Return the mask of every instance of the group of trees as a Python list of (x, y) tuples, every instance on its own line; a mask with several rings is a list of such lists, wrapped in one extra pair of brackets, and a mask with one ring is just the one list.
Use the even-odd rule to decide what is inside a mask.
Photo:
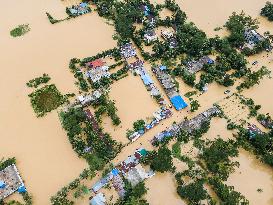
[(273, 167), (273, 130), (272, 130), (268, 133), (255, 133), (255, 136), (250, 137), (249, 131), (241, 127), (239, 128), (238, 137), (238, 141), (242, 147), (250, 148), (246, 145), (250, 144), (251, 145), (253, 149), (252, 149), (257, 156), (258, 157), (264, 162), (272, 167)]
[(261, 11), (261, 15), (267, 17), (269, 21), (273, 21), (273, 5), (272, 3), (268, 1), (264, 7), (263, 7)]
[(147, 156), (145, 156), (142, 160), (143, 163), (149, 165), (155, 171), (161, 172), (161, 173), (174, 170), (173, 162), (172, 153), (166, 146), (162, 146), (158, 149), (157, 153), (156, 151), (152, 151), (148, 152)]
[(126, 179), (125, 181), (125, 186), (126, 194), (124, 198), (123, 199), (119, 199), (115, 204), (116, 205), (149, 205), (149, 204), (145, 198), (144, 200), (144, 197), (147, 192), (147, 188), (145, 187), (145, 183), (143, 182), (138, 183), (137, 185), (133, 187)]
[(41, 84), (49, 82), (50, 78), (51, 79), (48, 74), (43, 74), (43, 76), (35, 78), (26, 83), (26, 84), (28, 87), (32, 87), (36, 88)]
[[(81, 108), (71, 108), (66, 112), (61, 112), (60, 117), (63, 127), (67, 132), (68, 137), (71, 144), (73, 148), (77, 153), (80, 157), (84, 157), (92, 168), (99, 169), (103, 167), (105, 163), (114, 158), (116, 154), (120, 149), (120, 145), (113, 140), (112, 140), (110, 135), (106, 133), (102, 134), (97, 132), (93, 127), (91, 122), (87, 118), (85, 114)], [(90, 148), (90, 151), (86, 152), (86, 148)]]
[(200, 179), (202, 180), (197, 180), (191, 183), (184, 185), (185, 184), (180, 184), (177, 188), (177, 192), (180, 197), (184, 199), (187, 199), (190, 203), (188, 204), (200, 204), (201, 201), (206, 199), (208, 198), (208, 194), (204, 187), (205, 180)]
[(64, 187), (53, 196), (50, 199), (52, 205), (71, 205), (75, 204), (73, 200), (67, 198), (70, 192), (74, 192), (73, 195), (75, 199), (82, 196), (87, 193), (86, 187), (81, 183), (82, 181), (87, 179), (91, 179), (96, 175), (94, 171), (95, 170), (85, 169), (84, 169), (80, 175), (66, 186)]
[(243, 46), (245, 42), (245, 36), (244, 38), (245, 29), (254, 29), (254, 30), (258, 28), (258, 24), (259, 24), (257, 19), (252, 19), (252, 17), (247, 15), (242, 11), (242, 12), (238, 14), (234, 12), (232, 14), (229, 18), (225, 25), (225, 26), (230, 32), (230, 34), (227, 39), (232, 46), (238, 48)]
[(225, 141), (223, 139), (219, 138), (214, 141), (210, 142), (207, 147), (205, 147), (201, 156), (201, 157), (205, 162), (207, 167), (210, 172), (224, 180), (228, 178), (229, 174), (234, 171), (234, 166), (239, 166), (238, 162), (232, 162), (230, 158), (238, 156), (238, 148), (235, 142), (231, 140)]
[(222, 182), (221, 179), (220, 179), (216, 177), (210, 177), (208, 181), (219, 198), (223, 204), (234, 204), (248, 205), (249, 203), (249, 201), (240, 193), (234, 190), (234, 187), (230, 186), (227, 185)]
[(245, 81), (240, 84), (237, 88), (237, 90), (241, 91), (243, 89), (248, 89), (253, 86), (260, 83), (261, 82), (259, 81), (265, 77), (271, 78), (271, 71), (269, 70), (264, 66), (263, 66), (257, 71), (252, 71), (248, 70), (245, 76)]
[(95, 104), (94, 107), (99, 108), (95, 111), (95, 115), (98, 121), (101, 122), (102, 115), (105, 113), (111, 118), (113, 125), (118, 125), (122, 122), (117, 114), (117, 109), (114, 102), (112, 100), (111, 101), (107, 95), (102, 95), (99, 100), (98, 103)]

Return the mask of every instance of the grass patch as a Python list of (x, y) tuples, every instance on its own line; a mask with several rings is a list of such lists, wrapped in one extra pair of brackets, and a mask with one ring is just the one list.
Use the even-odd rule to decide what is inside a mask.
[(23, 35), (30, 31), (30, 29), (29, 24), (22, 24), (10, 31), (10, 35), (14, 37), (18, 37)]
[(57, 108), (67, 100), (66, 97), (61, 94), (53, 83), (50, 85), (44, 86), (44, 87), (35, 91), (28, 96), (31, 98), (31, 104), (34, 110), (37, 115), (37, 117), (41, 117), (45, 115), (46, 113), (56, 109)]

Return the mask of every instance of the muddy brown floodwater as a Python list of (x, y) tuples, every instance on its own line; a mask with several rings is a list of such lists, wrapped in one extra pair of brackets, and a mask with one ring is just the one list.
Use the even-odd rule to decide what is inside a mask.
[[(117, 43), (111, 39), (115, 29), (108, 25), (95, 12), (84, 16), (54, 25), (50, 24), (44, 12), (48, 12), (58, 19), (65, 16), (65, 4), (74, 4), (72, 0), (64, 3), (59, 0), (15, 0), (13, 1), (0, 1), (1, 9), (0, 18), (2, 19), (0, 27), (1, 63), (0, 87), (1, 95), (0, 118), (0, 157), (16, 157), (19, 169), (26, 182), (27, 189), (34, 195), (34, 204), (43, 205), (50, 205), (49, 198), (78, 175), (87, 166), (84, 161), (79, 159), (72, 149), (65, 134), (60, 125), (57, 113), (53, 112), (38, 120), (34, 114), (27, 96), (32, 90), (26, 87), (25, 83), (29, 80), (46, 73), (52, 78), (51, 82), (56, 84), (61, 93), (77, 92), (73, 77), (68, 68), (69, 60), (74, 57), (81, 58), (94, 55), (101, 51), (115, 47)], [(125, 133), (127, 128), (131, 128), (133, 121), (148, 117), (158, 108), (146, 91), (140, 79), (134, 76), (130, 76), (114, 84), (109, 96), (117, 102), (118, 111), (124, 127), (114, 130), (109, 119), (104, 119), (105, 130), (109, 132), (119, 141), (126, 142)], [(215, 32), (214, 28), (224, 24), (233, 11), (239, 11), (243, 10), (254, 17), (258, 17), (261, 8), (267, 0), (178, 0), (179, 5), (187, 13), (189, 20), (193, 22), (210, 36), (217, 34), (224, 35), (224, 31)], [(241, 151), (238, 159), (241, 166), (229, 179), (228, 184), (235, 186), (236, 190), (240, 191), (250, 200), (251, 204), (268, 205), (273, 204), (272, 170), (260, 163), (247, 152)], [(150, 189), (146, 198), (153, 205), (167, 205), (185, 204), (176, 193), (174, 177), (169, 174), (158, 174), (147, 181), (147, 185)], [(254, 99), (257, 103), (262, 105), (262, 112), (273, 114), (273, 98), (268, 97), (273, 94), (273, 80), (264, 80), (261, 84), (243, 93), (245, 95)], [(185, 109), (181, 113), (176, 112), (172, 118), (165, 121), (129, 147), (125, 147), (123, 151), (114, 161), (116, 163), (132, 153), (136, 148), (143, 147), (151, 149), (149, 141), (155, 134), (161, 131), (175, 120), (180, 121), (186, 113)], [(222, 97), (224, 89), (213, 83), (209, 88), (209, 92), (199, 97), (199, 101), (202, 106), (198, 112), (204, 110)], [(232, 136), (225, 133), (225, 123), (218, 119), (212, 122), (218, 124), (214, 130), (210, 130), (206, 138), (213, 139), (219, 135), (228, 138)], [(29, 23), (32, 30), (24, 36), (17, 38), (13, 38), (9, 35), (9, 31), (18, 25)], [(262, 54), (249, 58), (250, 62), (258, 59), (260, 65), (267, 65), (272, 71), (273, 55)], [(261, 25), (259, 31), (263, 32), (268, 30), (273, 34), (272, 24), (260, 17)], [(180, 81), (181, 95), (192, 90)], [(76, 204), (86, 204), (88, 200), (84, 200)], [(262, 193), (257, 192), (258, 188), (264, 189)], [(161, 3), (163, 0), (153, 2)], [(149, 65), (147, 70), (151, 73)], [(135, 106), (135, 110), (129, 108)], [(153, 75), (154, 81), (158, 84)]]

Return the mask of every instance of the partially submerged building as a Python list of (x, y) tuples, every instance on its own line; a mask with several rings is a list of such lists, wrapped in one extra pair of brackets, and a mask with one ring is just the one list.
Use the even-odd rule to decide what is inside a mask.
[(185, 68), (189, 73), (193, 74), (198, 72), (202, 70), (204, 66), (204, 65), (209, 64), (214, 64), (214, 62), (211, 58), (207, 56), (202, 56), (204, 57), (199, 58), (201, 59), (189, 61), (186, 63), (186, 67)]
[(92, 94), (86, 95), (82, 95), (78, 96), (78, 100), (82, 106), (87, 106), (95, 102), (103, 95), (104, 91), (100, 90), (96, 90), (91, 93)]
[(145, 149), (141, 148), (139, 149), (137, 149), (133, 155), (129, 156), (128, 157), (128, 158), (119, 164), (113, 169), (112, 169), (110, 173), (109, 173), (104, 177), (94, 184), (91, 189), (92, 189), (93, 192), (98, 193), (98, 191), (107, 185), (112, 181), (115, 188), (118, 192), (120, 196), (124, 196), (125, 192), (124, 187), (125, 186), (121, 177), (120, 178), (120, 174), (124, 175), (125, 174), (132, 168), (139, 164), (141, 158), (147, 154), (147, 152)]
[(90, 68), (86, 73), (86, 75), (89, 79), (90, 78), (93, 83), (99, 82), (102, 78), (108, 78), (110, 77), (109, 66), (103, 65), (104, 66), (99, 66)]
[(154, 172), (152, 171), (146, 172), (146, 170), (140, 165), (142, 164), (138, 164), (138, 165), (129, 170), (125, 175), (125, 178), (130, 182), (132, 186), (136, 186), (139, 183), (145, 180), (146, 179), (151, 177), (154, 176)]
[(12, 194), (17, 191), (20, 193), (22, 193), (26, 192), (26, 189), (22, 179), (19, 173), (15, 164), (13, 164), (0, 171), (0, 201), (4, 199)]
[(96, 195), (91, 199), (89, 204), (92, 205), (106, 205), (106, 200), (105, 196), (101, 193), (99, 193)]
[(160, 109), (153, 113), (153, 119), (149, 122), (145, 124), (144, 130), (139, 130), (135, 132), (131, 135), (130, 134), (129, 139), (133, 142), (137, 140), (140, 137), (146, 132), (154, 127), (160, 123), (160, 121), (161, 121), (168, 118), (172, 116), (172, 114), (171, 110), (170, 110), (164, 106), (160, 108)]
[[(245, 45), (241, 48), (248, 48), (252, 50), (257, 45), (261, 42), (266, 41), (267, 39), (256, 31), (257, 30), (246, 28), (244, 33), (245, 43)], [(272, 50), (272, 47), (269, 43), (268, 48), (265, 49), (268, 51)]]
[(170, 48), (174, 48), (177, 47), (178, 43), (176, 38), (173, 32), (167, 29), (168, 30), (162, 30), (161, 33), (162, 38), (166, 41), (169, 42), (169, 46)]
[(67, 10), (67, 14), (70, 16), (74, 17), (78, 16), (91, 12), (91, 9), (87, 3), (82, 2), (78, 5), (73, 5), (72, 7), (68, 7)]
[(148, 30), (147, 30), (144, 35), (144, 40), (148, 42), (149, 43), (150, 43), (158, 39), (156, 32), (152, 29)]
[(126, 59), (128, 59), (132, 57), (135, 57), (137, 55), (136, 50), (133, 46), (132, 43), (127, 43), (123, 45), (120, 47), (120, 49), (121, 55)]
[(180, 110), (183, 109), (188, 106), (186, 102), (184, 100), (180, 95), (177, 87), (173, 78), (166, 72), (167, 68), (166, 66), (160, 65), (162, 66), (157, 66), (152, 68), (152, 70), (155, 74), (158, 80), (161, 84), (170, 100), (176, 110)]
[(265, 134), (259, 129), (261, 128), (259, 128), (254, 124), (252, 124), (248, 123), (248, 127), (247, 128), (250, 138), (254, 138), (256, 135), (260, 135)]
[(195, 117), (190, 120), (186, 120), (179, 123), (174, 124), (162, 132), (159, 133), (155, 136), (154, 137), (151, 142), (154, 145), (156, 145), (156, 143), (160, 142), (167, 138), (170, 138), (176, 136), (179, 132), (184, 131), (189, 133), (193, 133), (196, 130), (200, 129), (204, 123), (208, 121), (211, 117), (221, 113), (221, 111), (215, 106), (201, 113)]

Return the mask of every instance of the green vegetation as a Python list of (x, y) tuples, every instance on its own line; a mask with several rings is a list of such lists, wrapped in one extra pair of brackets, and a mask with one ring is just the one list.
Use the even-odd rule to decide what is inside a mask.
[(79, 176), (79, 177), (74, 180), (68, 185), (64, 187), (59, 191), (58, 191), (56, 195), (51, 197), (50, 200), (52, 205), (73, 205), (74, 203), (74, 201), (67, 199), (70, 191), (74, 191), (74, 195), (73, 193), (75, 199), (82, 196), (82, 195), (87, 194), (87, 192), (86, 187), (80, 182), (87, 179), (92, 179), (96, 175), (94, 170), (88, 169), (84, 169), (82, 173)]
[(151, 168), (155, 171), (162, 172), (172, 171), (174, 169), (173, 164), (172, 153), (168, 148), (164, 146), (159, 148), (157, 153), (154, 153), (153, 158), (150, 164)]
[(246, 78), (245, 81), (240, 84), (237, 88), (237, 90), (241, 91), (243, 89), (248, 89), (253, 86), (257, 84), (260, 84), (260, 81), (265, 77), (271, 78), (271, 71), (269, 70), (264, 66), (257, 71), (252, 71), (254, 72), (248, 71), (245, 77)]
[(46, 14), (51, 24), (59, 23), (60, 22), (65, 20), (67, 19), (63, 19), (59, 20), (52, 17), (52, 15), (47, 12), (46, 13)]
[(195, 180), (197, 181), (184, 185), (179, 185), (177, 188), (177, 192), (181, 198), (189, 200), (190, 204), (194, 205), (195, 204), (200, 204), (201, 201), (205, 199), (207, 199), (208, 195), (207, 191), (204, 188), (204, 180)]
[(24, 35), (28, 32), (30, 31), (30, 29), (29, 24), (24, 24), (20, 25), (14, 29), (10, 31), (10, 35), (13, 37), (18, 37)]
[(51, 79), (48, 74), (43, 74), (43, 75), (42, 77), (38, 77), (34, 79), (33, 79), (26, 83), (26, 84), (28, 87), (32, 87), (36, 88), (41, 84), (49, 82), (50, 78)]
[(30, 94), (29, 95), (29, 96), (31, 100), (31, 104), (34, 110), (37, 115), (37, 117), (41, 117), (45, 115), (45, 114), (54, 110), (64, 103), (67, 100), (66, 97), (61, 94), (58, 90), (54, 84), (50, 84), (52, 85), (47, 85), (42, 88), (37, 90)]
[[(82, 108), (72, 108), (65, 112), (61, 112), (60, 117), (63, 127), (67, 132), (68, 137), (71, 144), (73, 148), (79, 156), (84, 157), (87, 161), (90, 166), (94, 166), (96, 170), (102, 168), (105, 163), (114, 158), (114, 157), (120, 149), (120, 145), (118, 143), (111, 139), (110, 135), (106, 133), (102, 134), (96, 132), (92, 126), (91, 122), (88, 120), (83, 111)], [(91, 148), (92, 152), (85, 152), (86, 148)]]
[(143, 130), (145, 127), (145, 121), (141, 119), (139, 120), (137, 120), (137, 121), (133, 123), (133, 127), (135, 131)]
[(0, 161), (0, 171), (11, 165), (16, 163), (16, 159), (14, 158), (9, 158), (5, 160), (3, 157)]
[(149, 205), (147, 201), (142, 197), (147, 193), (147, 189), (145, 186), (144, 182), (141, 182), (136, 185), (137, 186), (132, 187), (132, 185), (127, 181), (125, 181), (125, 186), (126, 194), (124, 198), (125, 199), (120, 199), (114, 204), (117, 205)]
[(201, 105), (199, 104), (198, 100), (192, 100), (190, 103), (190, 111), (193, 112), (197, 111)]
[(214, 141), (208, 143), (209, 146), (204, 148), (203, 153), (201, 157), (206, 163), (208, 170), (225, 181), (228, 178), (229, 174), (234, 171), (234, 166), (239, 166), (238, 162), (232, 162), (230, 158), (238, 156), (238, 150), (237, 146), (234, 141), (231, 140), (225, 141), (220, 138), (219, 138)]
[(269, 133), (258, 134), (257, 132), (254, 136), (251, 137), (248, 131), (249, 130), (244, 129), (241, 127), (239, 128), (238, 137), (238, 141), (241, 146), (248, 150), (249, 150), (249, 144), (250, 146), (250, 151), (253, 151), (256, 156), (262, 161), (267, 164), (273, 167), (273, 141), (273, 133), (272, 129)]
[(184, 96), (188, 98), (190, 98), (192, 96), (197, 94), (197, 91), (191, 91), (184, 94)]
[(101, 118), (104, 113), (105, 113), (111, 118), (113, 125), (119, 125), (121, 123), (120, 119), (116, 113), (117, 112), (117, 108), (115, 107), (115, 103), (109, 99), (109, 97), (105, 95), (104, 95), (100, 97), (99, 101), (100, 102), (93, 106), (99, 108), (95, 111), (95, 115), (98, 121), (101, 122), (102, 120)]
[(252, 17), (251, 16), (247, 16), (243, 11), (239, 14), (238, 14), (234, 12), (232, 14), (229, 18), (225, 25), (226, 28), (230, 31), (230, 35), (228, 38), (229, 43), (233, 46), (238, 48), (244, 45), (245, 41), (244, 35), (245, 29), (254, 29), (254, 30), (258, 28), (258, 23), (257, 19), (252, 19)]
[(220, 199), (223, 204), (234, 204), (248, 205), (249, 203), (249, 201), (242, 195), (239, 192), (235, 191), (234, 192), (234, 187), (228, 186), (222, 183), (220, 179), (218, 178), (209, 178), (209, 183), (212, 187), (215, 192)]
[(272, 3), (268, 1), (267, 3), (266, 1), (266, 5), (262, 8), (261, 13), (261, 15), (267, 17), (269, 21), (273, 21), (273, 5)]

